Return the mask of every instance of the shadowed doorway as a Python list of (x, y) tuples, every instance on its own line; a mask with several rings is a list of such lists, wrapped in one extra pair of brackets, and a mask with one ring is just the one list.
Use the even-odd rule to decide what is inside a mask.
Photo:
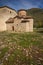
[(14, 26), (12, 26), (12, 31), (14, 31)]

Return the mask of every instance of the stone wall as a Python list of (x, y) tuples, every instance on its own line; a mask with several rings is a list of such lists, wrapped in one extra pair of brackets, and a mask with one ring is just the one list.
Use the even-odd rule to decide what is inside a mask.
[[(6, 27), (8, 31), (14, 31), (14, 32), (33, 32), (33, 19), (28, 19), (28, 21), (24, 21), (24, 19), (16, 18), (14, 19), (14, 23), (8, 23), (6, 24)], [(11, 28), (14, 27), (13, 29)], [(24, 22), (22, 22), (23, 20)], [(13, 30), (14, 29), (14, 30)]]
[(13, 28), (13, 23), (9, 23), (6, 25), (7, 31), (13, 31), (12, 26)]
[(17, 15), (16, 11), (6, 7), (2, 8), (0, 8), (0, 31), (5, 31), (6, 29), (6, 23), (5, 23), (11, 16), (12, 18), (15, 17)]
[(22, 22), (22, 19), (15, 18), (14, 23), (14, 28), (15, 32), (33, 32), (33, 19), (28, 19), (28, 21), (26, 22)]
[(14, 31), (17, 32), (21, 30), (21, 22), (20, 24), (21, 20), (22, 19), (15, 18), (14, 21)]
[[(22, 19), (17, 19), (17, 17), (14, 21), (14, 28), (15, 32), (26, 32), (26, 22), (22, 22)], [(27, 29), (29, 27), (28, 25)], [(28, 30), (28, 32), (29, 32), (29, 31)]]
[(33, 32), (33, 19), (29, 19), (30, 23), (29, 21), (29, 31), (32, 32)]

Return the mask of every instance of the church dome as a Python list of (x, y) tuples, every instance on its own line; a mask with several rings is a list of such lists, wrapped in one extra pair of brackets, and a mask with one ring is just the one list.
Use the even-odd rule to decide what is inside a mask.
[(25, 9), (20, 9), (19, 11), (18, 9), (18, 14), (20, 17), (25, 16), (27, 15), (25, 14), (27, 14)]

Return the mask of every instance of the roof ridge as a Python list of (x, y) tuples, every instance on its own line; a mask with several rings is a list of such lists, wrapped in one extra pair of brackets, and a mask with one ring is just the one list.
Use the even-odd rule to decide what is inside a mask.
[(0, 8), (2, 8), (6, 7), (15, 11), (16, 11), (16, 10), (10, 7), (5, 5), (6, 6), (0, 6)]

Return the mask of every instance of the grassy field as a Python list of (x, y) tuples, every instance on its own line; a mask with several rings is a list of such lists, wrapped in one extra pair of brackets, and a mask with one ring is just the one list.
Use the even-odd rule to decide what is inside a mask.
[(0, 65), (43, 65), (43, 33), (12, 33), (4, 32), (0, 32)]

